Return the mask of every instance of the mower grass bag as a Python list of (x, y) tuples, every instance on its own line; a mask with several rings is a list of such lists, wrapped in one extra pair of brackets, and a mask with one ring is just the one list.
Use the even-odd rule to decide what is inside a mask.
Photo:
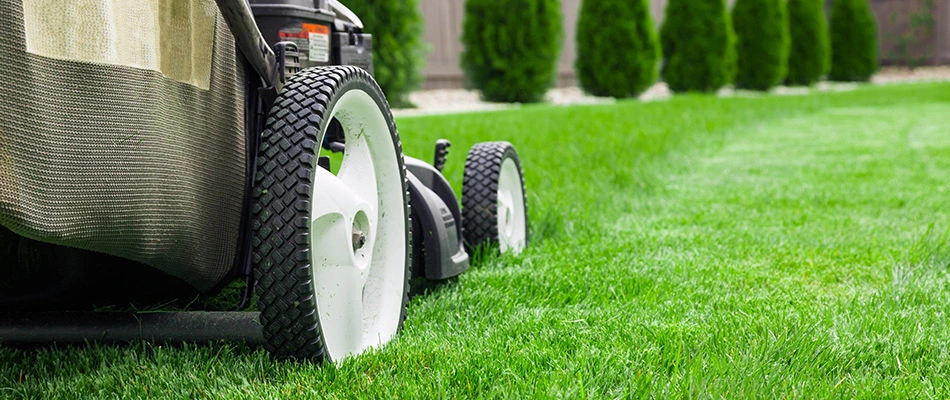
[(246, 182), (245, 111), (244, 70), (226, 24), (212, 0), (0, 0), (0, 59), (4, 60), (4, 78), (0, 95), (0, 225), (17, 234), (38, 241), (104, 253), (144, 263), (181, 278), (198, 289), (207, 290), (218, 284), (231, 270), (236, 254)]

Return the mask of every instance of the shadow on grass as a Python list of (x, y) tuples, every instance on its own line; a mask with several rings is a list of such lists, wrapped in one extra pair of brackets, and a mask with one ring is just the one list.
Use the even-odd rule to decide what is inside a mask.
[[(13, 314), (5, 314), (6, 324), (0, 322), (0, 337), (21, 337), (14, 343), (0, 339), (0, 370), (29, 370), (37, 366), (23, 365), (24, 360), (57, 359), (51, 354), (63, 354), (67, 358), (102, 358), (102, 353), (110, 353), (117, 357), (142, 357), (149, 360), (156, 347), (177, 352), (221, 353), (227, 358), (244, 358), (259, 350), (263, 341), (260, 335), (258, 318), (254, 312), (228, 313), (206, 309), (182, 313), (195, 308), (175, 309), (162, 309), (150, 308), (146, 311), (131, 309), (99, 308), (98, 311), (86, 311), (78, 314), (61, 312), (40, 317), (33, 314), (21, 314), (22, 319)], [(439, 281), (417, 278), (410, 281), (409, 299), (437, 297), (439, 293), (454, 288), (459, 281), (457, 277)], [(471, 269), (494, 263), (499, 257), (497, 245), (476, 249), (472, 258)], [(221, 296), (228, 299), (221, 304), (231, 304), (244, 288), (237, 284), (228, 287)], [(33, 334), (32, 339), (24, 339), (24, 328), (54, 332), (51, 336)], [(156, 340), (142, 340), (143, 336), (156, 338)], [(231, 323), (239, 318), (241, 323)]]
[[(444, 291), (455, 287), (459, 280), (461, 275), (442, 280), (431, 280), (424, 277), (416, 277), (410, 280), (409, 300), (412, 300), (419, 297), (433, 296)], [(496, 260), (501, 257), (497, 244), (484, 244), (472, 249), (468, 249), (470, 256), (470, 263), (469, 270), (479, 268)]]

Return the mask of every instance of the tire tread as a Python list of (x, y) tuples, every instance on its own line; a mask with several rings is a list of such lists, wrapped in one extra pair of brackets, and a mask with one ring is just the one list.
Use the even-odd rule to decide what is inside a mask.
[[(513, 145), (508, 142), (499, 141), (478, 143), (472, 147), (467, 156), (464, 170), (462, 196), (462, 204), (463, 236), (466, 247), (471, 255), (481, 246), (488, 245), (497, 245), (499, 240), (497, 214), (498, 184), (500, 177), (500, 169), (505, 159), (512, 158), (521, 172), (521, 164)], [(522, 194), (525, 194), (524, 179), (521, 175)], [(527, 202), (525, 204), (527, 213)], [(525, 220), (527, 225), (527, 214)]]

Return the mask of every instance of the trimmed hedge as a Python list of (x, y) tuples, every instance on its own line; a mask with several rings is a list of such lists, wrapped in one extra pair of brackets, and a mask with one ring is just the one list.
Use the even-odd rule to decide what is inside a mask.
[(735, 38), (724, 0), (670, 0), (666, 8), (665, 21), (660, 30), (661, 45), (664, 58), (661, 75), (673, 92), (697, 91), (702, 92), (713, 92), (733, 82), (736, 72)]
[(830, 66), (831, 49), (827, 22), (824, 10), (824, 0), (788, 0), (789, 29), (791, 42), (786, 84), (806, 86), (814, 84), (823, 76), (828, 73)]
[(878, 50), (877, 24), (867, 0), (835, 0), (832, 6), (830, 29), (832, 52), (832, 59), (829, 79), (837, 81), (868, 81), (879, 68)]
[(789, 51), (788, 19), (785, 8), (784, 0), (737, 0), (732, 11), (732, 18), (736, 35), (737, 71), (735, 82), (736, 87), (740, 88), (765, 91), (781, 83), (786, 76)]
[(465, 5), (465, 15), (463, 24), (462, 41), (464, 47), (460, 63), (470, 86), (480, 91), (486, 101), (527, 103), (542, 101), (548, 89), (552, 87), (556, 79), (556, 64), (563, 40), (561, 6), (559, 0), (513, 0), (501, 2), (496, 0), (466, 0)]
[(659, 58), (659, 45), (650, 14), (648, 0), (629, 0), (625, 1), (605, 0), (584, 0), (581, 6), (576, 36), (577, 56), (575, 68), (580, 85), (586, 91), (594, 95), (620, 98), (627, 97), (636, 97), (647, 89), (656, 81), (658, 72), (657, 65)]
[(422, 73), (425, 63), (427, 47), (423, 40), (424, 22), (419, 7), (419, 0), (345, 0), (346, 6), (359, 16), (364, 25), (364, 31), (373, 35), (374, 77), (393, 106), (400, 107), (409, 105), (408, 95), (412, 91), (419, 88), (423, 80)]

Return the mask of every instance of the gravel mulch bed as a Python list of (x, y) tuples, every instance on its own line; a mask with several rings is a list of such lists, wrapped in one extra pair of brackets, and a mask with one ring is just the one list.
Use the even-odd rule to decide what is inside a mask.
[[(443, 89), (416, 92), (410, 95), (410, 100), (417, 108), (392, 110), (395, 116), (405, 116), (493, 111), (520, 107), (520, 104), (500, 103), (493, 103), (482, 101), (477, 91), (463, 89)], [(870, 81), (874, 84), (888, 84), (919, 81), (935, 81), (950, 80), (950, 66), (910, 68), (885, 67)], [(596, 97), (587, 94), (577, 87), (551, 89), (545, 98), (549, 104), (558, 105), (597, 104), (610, 104), (616, 101), (611, 98)], [(851, 83), (821, 82), (813, 88), (787, 87), (777, 87), (770, 92), (777, 95), (804, 95), (814, 90), (823, 91), (831, 91), (852, 90), (859, 85)], [(672, 94), (664, 82), (659, 82), (639, 97), (640, 101), (654, 101), (668, 99)], [(758, 96), (762, 93), (725, 88), (717, 94), (724, 97), (735, 96)]]

